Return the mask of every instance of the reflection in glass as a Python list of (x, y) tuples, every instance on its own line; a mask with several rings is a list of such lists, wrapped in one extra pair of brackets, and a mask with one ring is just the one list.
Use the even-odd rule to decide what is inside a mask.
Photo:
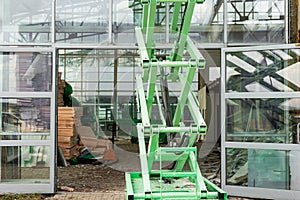
[(284, 22), (285, 10), (285, 2), (288, 1), (280, 0), (239, 1), (227, 0), (227, 5), (228, 43), (251, 43), (255, 42), (280, 43), (284, 43), (285, 21)]
[[(156, 7), (155, 20), (153, 40), (158, 43), (165, 43), (166, 41), (166, 3), (165, 3), (159, 2), (161, 3), (157, 3)], [(137, 26), (142, 27), (143, 17), (143, 8), (142, 3), (138, 0), (129, 0), (129, 9), (127, 14), (131, 14), (128, 17), (130, 22), (133, 20), (134, 25)], [(124, 37), (119, 39), (118, 40), (119, 43), (130, 42), (130, 39), (129, 41)], [(170, 4), (170, 15), (172, 15), (173, 9), (173, 4)], [(115, 12), (115, 15), (120, 16), (124, 13), (116, 14)], [(124, 24), (122, 27), (125, 25), (129, 23), (121, 23)], [(134, 41), (136, 41), (134, 35), (133, 37)], [(126, 0), (122, 0), (123, 4)], [(115, 19), (113, 23), (117, 23)], [(122, 9), (117, 10), (122, 12)], [(117, 22), (119, 25), (120, 23), (121, 22)], [(130, 29), (131, 25), (129, 25)], [(146, 27), (149, 28), (151, 27)]]
[[(136, 50), (108, 50), (86, 49), (61, 49), (59, 52), (59, 71), (62, 72), (62, 79), (69, 83), (73, 89), (72, 97), (77, 100), (83, 108), (82, 125), (91, 127), (96, 135), (102, 134), (103, 137), (110, 136), (112, 132), (111, 126), (115, 118), (113, 115), (113, 98), (114, 89), (117, 93), (118, 96), (125, 96), (126, 98), (134, 93), (135, 72), (140, 74), (141, 70), (137, 70), (138, 63)], [(115, 88), (114, 87), (114, 74), (117, 76), (117, 84)], [(122, 97), (117, 97), (118, 101), (122, 101)], [(118, 73), (115, 74), (115, 69)]]
[(1, 152), (1, 172), (0, 183), (20, 183), (18, 184), (27, 183), (38, 183), (36, 184), (45, 183), (49, 183), (50, 175), (50, 148), (47, 146), (0, 146)]
[(45, 140), (49, 139), (50, 131), (50, 99), (46, 98), (26, 98), (12, 99), (2, 98), (0, 101), (0, 111), (1, 115), (2, 127), (0, 132), (0, 136), (1, 140)]
[(290, 178), (291, 173), (293, 177), (299, 177), (299, 170), (295, 171), (296, 164), (292, 157), (296, 152), (299, 156), (299, 152), (293, 151), (289, 151), (254, 149), (245, 149), (231, 148), (226, 150), (227, 167), (226, 170), (226, 182), (230, 185), (234, 185), (250, 187), (269, 188), (273, 189), (296, 190), (300, 190), (300, 188), (297, 186), (298, 182), (294, 178)]
[(51, 41), (51, 36), (50, 32), (51, 28), (51, 24), (52, 2), (47, 0), (32, 0), (28, 1), (20, 0), (2, 0), (0, 3), (0, 31), (0, 42), (9, 43), (45, 43)]
[[(60, 49), (58, 58), (59, 62), (59, 72), (61, 72), (61, 77), (65, 82), (69, 84), (72, 89), (72, 101), (73, 106), (81, 106), (83, 109), (83, 115), (80, 120), (84, 126), (92, 127), (95, 134), (103, 134), (103, 136), (110, 136), (112, 132), (112, 124), (115, 120), (118, 126), (117, 130), (117, 134), (129, 135), (133, 134), (137, 136), (135, 128), (136, 124), (140, 121), (141, 114), (136, 105), (135, 82), (135, 78), (137, 74), (142, 74), (142, 70), (139, 64), (139, 57), (136, 50), (121, 49), (117, 50), (81, 49)], [(176, 99), (180, 93), (178, 83), (168, 80), (168, 85), (172, 107), (175, 111), (177, 101)], [(192, 86), (193, 91), (198, 91), (198, 74), (196, 74)], [(163, 56), (166, 54), (162, 49), (159, 56)], [(159, 95), (161, 95), (161, 88), (159, 85), (158, 90)], [(156, 76), (162, 76), (159, 70)], [(152, 111), (153, 115), (158, 112)], [(117, 107), (117, 111), (113, 110)], [(183, 68), (182, 72), (186, 71)], [(187, 117), (186, 121), (190, 120)], [(147, 88), (145, 84), (145, 89)]]
[(17, 53), (13, 52), (9, 53), (3, 52), (0, 55), (0, 79), (2, 87), (0, 88), (0, 92), (47, 92), (51, 91), (52, 83), (52, 55), (49, 53)]
[(249, 142), (283, 143), (297, 143), (297, 124), (300, 123), (300, 98), (288, 99), (269, 99), (227, 99), (226, 133), (227, 131), (226, 138), (228, 141)]
[(202, 4), (196, 4), (194, 14), (191, 22), (191, 26), (189, 35), (195, 42), (206, 43), (218, 43), (223, 42), (224, 25), (223, 12), (223, 0), (207, 0)]
[(72, 50), (59, 50), (59, 71), (62, 72), (62, 78), (72, 86), (73, 90), (73, 96), (81, 102), (88, 102), (90, 97), (94, 96), (95, 97), (99, 95), (99, 93), (106, 96), (112, 96), (114, 88), (114, 65), (116, 65), (118, 72), (117, 79), (118, 83), (116, 88), (121, 92), (128, 94), (128, 91), (132, 91), (135, 80), (135, 73), (141, 73), (141, 71), (138, 67), (138, 58), (136, 50), (99, 50), (83, 49), (81, 50), (76, 49)]
[(276, 50), (245, 51), (228, 53), (226, 55), (226, 76), (227, 86), (226, 88), (227, 92), (260, 92), (299, 91), (300, 89), (300, 76), (298, 75), (300, 72), (300, 64), (299, 59), (300, 53), (299, 49), (281, 49)]
[(61, 0), (57, 0), (56, 3), (56, 42), (70, 42), (74, 43), (87, 42), (108, 42), (109, 6), (109, 1), (97, 0), (93, 0), (81, 1), (77, 0), (73, 1)]
[(134, 43), (136, 42), (135, 35), (135, 25), (139, 25), (140, 27), (140, 22), (142, 22), (142, 10), (141, 3), (138, 1), (118, 0), (114, 0), (113, 3), (113, 38), (115, 43)]

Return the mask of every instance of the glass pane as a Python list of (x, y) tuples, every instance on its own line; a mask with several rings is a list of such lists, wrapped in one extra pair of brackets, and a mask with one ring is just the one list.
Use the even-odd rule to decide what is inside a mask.
[(57, 0), (56, 9), (56, 42), (70, 42), (74, 43), (87, 42), (108, 42), (108, 35), (109, 1), (98, 0), (82, 1), (77, 0), (73, 1), (63, 0)]
[(0, 183), (12, 183), (16, 184), (33, 183), (39, 184), (44, 183), (50, 183), (50, 148), (47, 146), (0, 146), (1, 152), (1, 172)]
[(17, 0), (0, 0), (0, 21), (2, 22), (0, 25), (0, 42), (9, 43), (43, 43), (51, 41), (51, 36), (50, 32), (51, 28), (51, 24), (52, 2), (47, 0), (33, 0), (29, 1)]
[(47, 98), (28, 98), (10, 99), (2, 98), (0, 101), (0, 111), (1, 115), (0, 118), (2, 123), (2, 127), (0, 132), (0, 136), (1, 140), (45, 140), (49, 139), (50, 133), (50, 105), (51, 101)]
[(300, 122), (300, 98), (286, 99), (227, 99), (226, 122), (226, 137), (227, 141), (252, 142), (281, 143), (298, 143), (297, 138), (297, 134), (300, 130), (299, 124)]
[(207, 0), (202, 4), (196, 4), (195, 7), (194, 14), (191, 22), (191, 26), (189, 35), (194, 41), (202, 43), (219, 43), (223, 41), (224, 28), (223, 23), (223, 1)]
[(135, 30), (135, 25), (140, 24), (141, 20), (141, 5), (140, 3), (135, 1), (121, 0), (114, 0), (113, 3), (113, 34), (114, 42), (117, 43), (135, 43), (136, 41), (134, 28)]
[(2, 52), (0, 55), (0, 91), (7, 92), (46, 92), (51, 91), (52, 83), (52, 57), (51, 53), (12, 53)]
[(274, 189), (293, 190), (300, 191), (299, 178), (300, 173), (299, 169), (299, 165), (300, 151), (290, 151), (262, 149), (248, 149), (230, 148), (226, 150), (226, 181), (228, 185), (234, 185), (248, 187), (269, 188)]
[(227, 92), (272, 92), (285, 91), (289, 92), (294, 91), (300, 91), (300, 64), (299, 59), (300, 53), (300, 49), (277, 49), (273, 50), (246, 51), (227, 53), (226, 56), (226, 88)]
[(284, 17), (287, 13), (285, 13), (285, 2), (288, 1), (280, 0), (270, 0), (248, 1), (239, 1), (227, 0), (228, 36), (228, 43), (261, 43), (259, 42), (267, 43), (284, 43), (285, 36), (284, 34), (285, 30), (285, 26)]
[(80, 49), (70, 49), (72, 50), (61, 49), (59, 52), (59, 71), (62, 73), (61, 78), (72, 87), (72, 96), (82, 103), (88, 100), (86, 97), (91, 95), (95, 97), (101, 92), (105, 92), (107, 96), (111, 96), (114, 88), (114, 67), (116, 64), (117, 70), (117, 85), (118, 92), (126, 91), (126, 96), (129, 91), (134, 91), (133, 85), (135, 81), (135, 74), (141, 71), (135, 68), (138, 64), (136, 50), (102, 50)]

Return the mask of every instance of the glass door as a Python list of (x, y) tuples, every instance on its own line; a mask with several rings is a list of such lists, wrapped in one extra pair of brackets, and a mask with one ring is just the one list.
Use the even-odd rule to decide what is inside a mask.
[(55, 122), (55, 86), (54, 82), (55, 78), (53, 64), (53, 53), (52, 49), (45, 48), (22, 48), (18, 47), (9, 51), (0, 48), (0, 119), (1, 123), (0, 136), (0, 155), (1, 159), (0, 170), (0, 191), (7, 193), (55, 193), (55, 186)]
[(223, 48), (222, 59), (222, 161), (222, 182), (223, 189), (231, 195), (246, 196), (255, 198), (284, 199), (297, 199), (300, 194), (300, 143), (299, 145), (300, 124), (300, 49), (294, 45), (280, 45), (276, 46), (232, 48)]

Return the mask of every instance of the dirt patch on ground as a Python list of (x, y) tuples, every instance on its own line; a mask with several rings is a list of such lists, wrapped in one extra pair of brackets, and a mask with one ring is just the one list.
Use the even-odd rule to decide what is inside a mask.
[[(124, 192), (125, 188), (125, 172), (119, 171), (112, 168), (108, 165), (106, 165), (98, 161), (93, 161), (88, 164), (83, 164), (69, 165), (66, 167), (58, 167), (58, 188), (65, 186), (72, 188), (76, 192)], [(199, 165), (201, 169), (203, 176), (207, 178), (216, 185), (220, 186), (220, 148), (214, 148), (208, 155), (203, 158), (199, 160)], [(118, 147), (128, 151), (138, 153), (138, 145), (129, 143), (131, 141), (123, 141), (118, 143)], [(251, 200), (247, 198), (237, 197), (229, 197), (229, 200)]]
[[(58, 180), (57, 184), (59, 190), (62, 186), (66, 186), (74, 189), (74, 192), (96, 192), (117, 191), (124, 192), (125, 188), (125, 171), (119, 171), (109, 165), (105, 164), (98, 160), (94, 159), (89, 160), (79, 161), (79, 164), (73, 165), (68, 162), (68, 167), (59, 167), (57, 172), (58, 176)], [(115, 143), (116, 148), (122, 149), (129, 152), (138, 153), (138, 144), (132, 144), (128, 139), (123, 139), (121, 140), (116, 140)]]
[(125, 187), (125, 180), (124, 173), (113, 169), (106, 165), (96, 162), (93, 164), (85, 164), (69, 165), (66, 167), (58, 167), (58, 188), (61, 188), (62, 186), (66, 186), (74, 189), (74, 192), (92, 192), (115, 191), (124, 191)]
[[(102, 164), (101, 162), (93, 160), (88, 163), (90, 164), (82, 164), (70, 165), (70, 164), (66, 167), (58, 167), (58, 188), (66, 186), (74, 189), (74, 192), (95, 192), (118, 191), (125, 191), (125, 172), (114, 169), (108, 165)], [(209, 155), (209, 156), (202, 159), (199, 163), (202, 172), (204, 176), (209, 178), (214, 183), (220, 187), (220, 152), (218, 149), (214, 149)], [(133, 144), (128, 140), (120, 140), (116, 142), (116, 146), (119, 148), (129, 152), (138, 153), (138, 144)]]

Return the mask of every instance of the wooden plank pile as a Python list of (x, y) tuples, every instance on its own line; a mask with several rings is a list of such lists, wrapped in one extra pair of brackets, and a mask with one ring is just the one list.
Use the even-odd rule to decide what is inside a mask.
[(110, 140), (106, 139), (98, 139), (91, 128), (87, 126), (82, 126), (80, 118), (83, 114), (82, 108), (78, 107), (65, 107), (64, 96), (65, 89), (66, 85), (66, 81), (61, 79), (62, 74), (60, 71), (58, 74), (58, 138), (58, 144), (66, 160), (70, 160), (71, 158), (75, 158), (80, 155), (82, 149), (87, 148), (90, 153), (105, 162), (114, 162), (118, 160), (112, 148), (112, 144)]
[(74, 157), (77, 157), (80, 153), (80, 148), (81, 148), (78, 143), (79, 139), (78, 138), (78, 133), (76, 127), (81, 125), (80, 121), (80, 117), (83, 115), (82, 108), (76, 107), (58, 107), (58, 146), (62, 149), (65, 159), (68, 160)]

